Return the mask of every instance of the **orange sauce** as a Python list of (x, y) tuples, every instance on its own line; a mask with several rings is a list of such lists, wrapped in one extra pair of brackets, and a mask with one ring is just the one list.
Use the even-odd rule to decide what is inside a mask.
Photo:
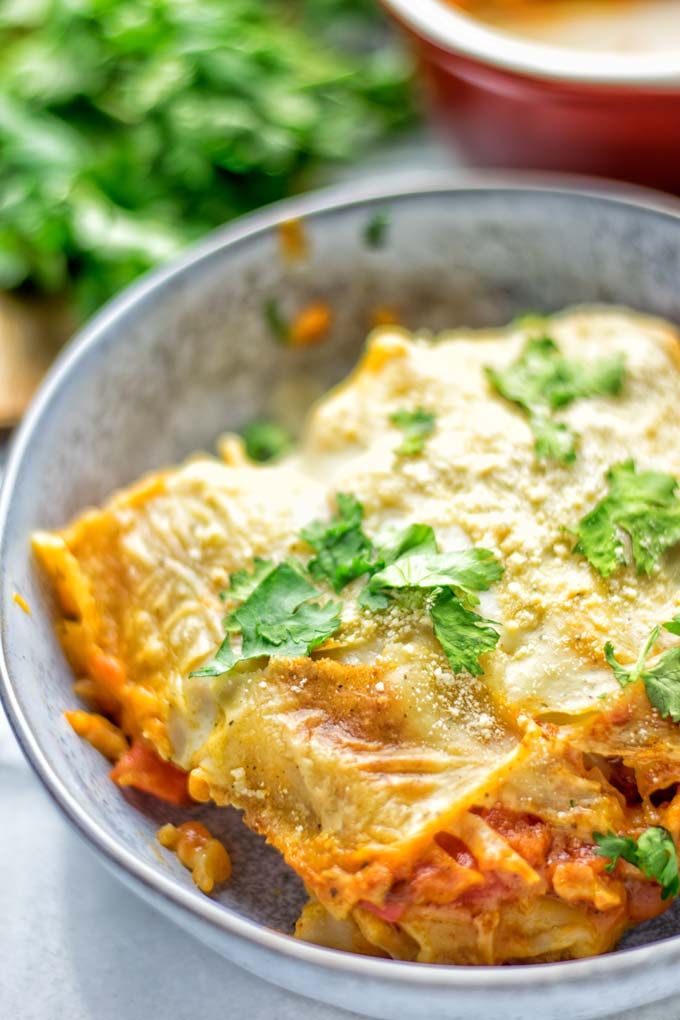
[(649, 54), (680, 49), (680, 0), (450, 0), (483, 23), (505, 32), (538, 43), (588, 51), (604, 51), (623, 54)]

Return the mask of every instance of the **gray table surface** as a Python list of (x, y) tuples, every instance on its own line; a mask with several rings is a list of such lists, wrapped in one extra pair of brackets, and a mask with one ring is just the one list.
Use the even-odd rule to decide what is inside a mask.
[[(0, 1008), (0, 1020), (144, 1020), (165, 1016), (178, 1020), (198, 1016), (203, 1020), (218, 1020), (245, 1014), (249, 1020), (350, 1020), (350, 1014), (283, 991), (225, 961), (149, 907), (114, 879), (63, 819), (24, 760), (0, 708)], [(680, 1020), (680, 998), (613, 1016), (608, 1020)], [(423, 143), (418, 140), (390, 159), (390, 169), (423, 163)], [(443, 151), (427, 142), (427, 166), (444, 167), (448, 161)], [(368, 164), (369, 171), (385, 171), (385, 163), (380, 158)], [(5, 450), (0, 434), (0, 474)], [(570, 1016), (565, 1002), (565, 1020)]]

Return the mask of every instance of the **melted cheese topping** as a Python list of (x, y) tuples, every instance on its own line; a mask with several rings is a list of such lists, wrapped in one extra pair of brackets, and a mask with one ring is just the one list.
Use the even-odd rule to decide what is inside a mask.
[[(126, 731), (187, 771), (191, 796), (243, 808), (247, 823), (267, 835), (304, 879), (314, 899), (299, 923), (299, 936), (360, 951), (441, 962), (485, 963), (584, 955), (609, 949), (627, 925), (662, 909), (657, 890), (635, 869), (609, 876), (592, 846), (593, 831), (638, 832), (648, 824), (663, 824), (676, 836), (680, 821), (672, 794), (660, 808), (649, 798), (680, 780), (679, 728), (659, 719), (639, 692), (621, 691), (602, 653), (611, 639), (622, 661), (633, 661), (650, 628), (680, 610), (680, 553), (670, 552), (649, 578), (625, 567), (605, 581), (573, 549), (572, 527), (606, 492), (605, 472), (632, 455), (640, 466), (680, 475), (678, 376), (680, 357), (676, 334), (666, 323), (614, 309), (584, 309), (553, 318), (548, 329), (566, 357), (588, 360), (621, 352), (627, 365), (622, 395), (576, 401), (559, 415), (581, 437), (576, 465), (539, 464), (525, 413), (492, 392), (483, 367), (504, 368), (522, 352), (529, 329), (445, 334), (433, 342), (387, 326), (373, 334), (357, 371), (312, 410), (300, 453), (280, 467), (247, 465), (234, 437), (222, 441), (224, 463), (204, 456), (145, 480), (57, 534), (35, 536), (36, 550), (55, 581), (63, 609), (61, 639), (78, 675)], [(220, 678), (188, 677), (222, 642), (223, 591), (233, 570), (252, 567), (253, 557), (309, 556), (298, 535), (303, 524), (328, 513), (338, 491), (354, 493), (364, 505), (369, 536), (389, 524), (430, 523), (444, 551), (477, 545), (492, 549), (506, 569), (501, 580), (482, 596), (482, 612), (501, 624), (499, 648), (483, 657), (484, 676), (454, 675), (424, 611), (395, 607), (371, 614), (356, 605), (361, 579), (344, 588), (341, 630), (311, 657), (245, 663)], [(421, 406), (436, 415), (436, 429), (417, 458), (395, 457), (401, 435), (389, 418), (396, 410)], [(635, 799), (625, 796), (630, 772), (637, 784)]]

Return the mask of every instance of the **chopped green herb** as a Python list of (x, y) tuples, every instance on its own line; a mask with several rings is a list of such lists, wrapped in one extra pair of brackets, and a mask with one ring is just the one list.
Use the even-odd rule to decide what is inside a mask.
[(251, 460), (262, 463), (279, 459), (292, 449), (292, 441), (290, 435), (286, 429), (275, 422), (264, 420), (256, 420), (245, 426), (241, 431), (247, 455)]
[(570, 803), (570, 808), (575, 808), (575, 803), (574, 799), (570, 799), (569, 805)]
[(482, 548), (475, 548), (447, 553), (416, 553), (412, 551), (372, 577), (369, 583), (370, 589), (433, 588), (451, 586), (463, 592), (468, 603), (475, 605), (480, 601), (474, 592), (486, 590), (503, 575), (503, 568), (490, 551)]
[(677, 636), (680, 636), (680, 615), (676, 614), (671, 621), (669, 621), (663, 624), (664, 629)]
[(430, 612), (435, 634), (445, 653), (454, 672), (466, 670), (473, 675), (481, 675), (484, 671), (480, 663), (480, 655), (495, 649), (500, 636), (492, 621), (486, 619), (468, 608), (458, 596), (449, 588), (443, 588), (436, 593)]
[(366, 243), (369, 247), (376, 248), (384, 247), (387, 237), (390, 222), (388, 213), (384, 211), (378, 211), (372, 217), (367, 224), (364, 230), (364, 238)]
[(404, 438), (401, 444), (396, 448), (395, 453), (399, 456), (413, 456), (422, 452), (427, 438), (435, 431), (436, 417), (421, 408), (412, 411), (401, 409), (390, 415), (390, 421), (403, 431)]
[[(258, 569), (263, 577), (243, 603), (225, 619), (226, 637), (214, 657), (189, 676), (217, 676), (231, 670), (236, 664), (265, 656), (296, 656), (307, 655), (339, 630), (341, 603), (329, 601), (323, 604), (309, 601), (320, 593), (303, 577), (295, 563), (283, 562), (267, 573), (261, 560)], [(248, 590), (240, 571), (235, 580), (236, 590), (242, 593)], [(239, 632), (242, 640), (240, 651), (234, 649), (231, 637)]]
[(618, 836), (610, 830), (607, 835), (597, 832), (593, 833), (593, 838), (598, 847), (594, 852), (600, 856), (611, 858), (610, 862), (605, 869), (609, 872), (613, 871), (619, 859), (623, 859), (637, 867), (637, 842), (629, 836)]
[[(385, 610), (398, 592), (408, 595), (419, 593), (422, 600), (428, 597), (428, 607), (436, 635), (454, 671), (465, 669), (475, 675), (483, 673), (479, 657), (496, 646), (500, 636), (491, 622), (470, 609), (479, 602), (476, 592), (486, 590), (503, 574), (503, 567), (487, 549), (474, 549), (442, 553), (437, 551), (433, 531), (418, 534), (419, 542), (410, 547), (405, 543), (404, 551), (388, 565), (377, 570), (359, 595), (359, 605), (373, 611)], [(415, 541), (416, 535), (412, 532), (410, 538)]]
[(573, 432), (563, 423), (558, 422), (551, 418), (537, 415), (531, 417), (530, 424), (534, 435), (536, 456), (540, 460), (553, 460), (567, 464), (573, 463), (576, 458), (576, 438)]
[[(657, 709), (663, 718), (671, 718), (675, 723), (680, 722), (680, 647), (670, 648), (661, 654), (657, 663), (652, 669), (646, 670), (645, 665), (660, 635), (661, 627), (657, 625), (651, 632), (635, 664), (630, 668), (622, 666), (617, 661), (612, 643), (608, 641), (605, 647), (605, 656), (619, 683), (623, 688), (638, 680), (642, 680), (649, 700), (653, 707)], [(671, 629), (665, 624), (666, 629)]]
[(254, 562), (254, 567), (252, 571), (242, 569), (230, 575), (230, 587), (220, 594), (220, 598), (244, 602), (259, 585), (275, 568), (273, 561), (255, 557)]
[(637, 681), (643, 676), (645, 663), (658, 639), (661, 628), (657, 625), (651, 632), (635, 664), (629, 669), (620, 665), (615, 656), (615, 652), (611, 642), (607, 642), (604, 649), (606, 660), (611, 667), (619, 684), (625, 688), (629, 684)]
[(312, 521), (300, 534), (318, 553), (307, 565), (314, 580), (327, 580), (337, 592), (353, 579), (367, 574), (370, 578), (358, 596), (360, 607), (374, 612), (384, 610), (397, 596), (402, 604), (427, 604), (436, 634), (454, 670), (466, 669), (476, 675), (483, 673), (478, 657), (495, 646), (500, 636), (491, 623), (470, 608), (479, 603), (477, 592), (486, 590), (503, 574), (503, 568), (488, 549), (474, 549), (443, 553), (439, 552), (433, 529), (428, 525), (415, 523), (401, 529), (387, 528), (372, 541), (362, 532), (363, 506), (354, 496), (341, 493), (336, 496), (337, 512), (329, 521)]
[(648, 699), (653, 706), (660, 713), (663, 718), (671, 718), (674, 723), (680, 722), (680, 648), (674, 648), (663, 652), (657, 665), (643, 675), (643, 679)]
[(301, 536), (318, 554), (308, 562), (307, 568), (310, 574), (316, 581), (327, 580), (337, 593), (352, 580), (373, 570), (376, 558), (372, 543), (362, 530), (363, 506), (353, 495), (338, 493), (336, 497), (337, 513), (328, 521), (315, 520), (302, 529)]
[(283, 344), (288, 343), (289, 335), (289, 326), (280, 309), (278, 298), (272, 297), (264, 301), (263, 310), (265, 321), (274, 337), (279, 342)]
[(577, 436), (569, 430), (565, 424), (552, 420), (552, 413), (578, 399), (603, 395), (618, 395), (622, 390), (624, 378), (624, 358), (619, 355), (589, 363), (585, 363), (564, 358), (554, 340), (545, 336), (529, 340), (521, 354), (509, 367), (501, 371), (488, 367), (485, 371), (492, 385), (501, 396), (523, 408), (529, 417), (529, 423), (534, 433), (536, 454), (539, 459), (551, 459), (570, 464), (575, 459)]
[(651, 573), (665, 551), (680, 541), (680, 500), (678, 496), (678, 482), (673, 476), (655, 471), (637, 471), (635, 461), (631, 459), (611, 468), (605, 477), (609, 483), (609, 493), (580, 522), (574, 532), (579, 539), (573, 551), (583, 554), (603, 577), (607, 577), (620, 566), (628, 563), (629, 559), (622, 535), (624, 531), (630, 540), (632, 559), (639, 573)]
[(394, 528), (383, 529), (373, 541), (378, 554), (379, 564), (378, 569), (390, 565), (400, 558), (408, 553), (437, 553), (437, 546), (434, 531), (431, 526), (416, 523), (402, 529)]
[(662, 887), (662, 899), (677, 896), (680, 891), (680, 879), (678, 873), (678, 862), (676, 849), (671, 834), (663, 827), (654, 826), (646, 829), (637, 840), (627, 836), (618, 836), (611, 831), (606, 835), (599, 833), (593, 833), (593, 838), (597, 846), (596, 853), (602, 856), (612, 858), (605, 870), (612, 871), (621, 858), (640, 869), (646, 877), (656, 880)]

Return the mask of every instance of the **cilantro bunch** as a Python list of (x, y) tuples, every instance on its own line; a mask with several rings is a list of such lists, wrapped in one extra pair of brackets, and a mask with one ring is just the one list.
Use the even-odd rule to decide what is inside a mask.
[(610, 830), (607, 835), (600, 833), (592, 833), (597, 846), (596, 853), (612, 860), (605, 870), (612, 872), (620, 858), (635, 866), (647, 877), (656, 880), (662, 887), (662, 899), (677, 896), (680, 891), (680, 879), (678, 873), (678, 862), (676, 849), (671, 835), (665, 828), (654, 826), (646, 829), (637, 840), (627, 836), (618, 836)]
[(377, 6), (364, 0), (33, 0), (0, 5), (0, 289), (28, 283), (43, 292), (64, 292), (73, 280), (80, 308), (88, 312), (141, 273), (222, 222), (301, 188), (319, 164), (351, 158), (363, 147), (410, 122), (408, 63), (385, 40)]

